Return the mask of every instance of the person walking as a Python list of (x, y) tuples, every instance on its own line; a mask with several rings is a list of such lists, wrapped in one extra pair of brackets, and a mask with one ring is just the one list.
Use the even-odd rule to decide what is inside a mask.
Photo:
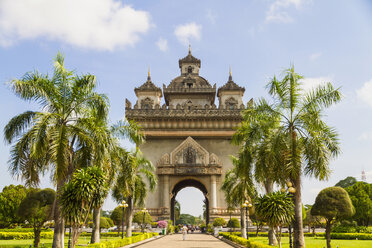
[(183, 239), (184, 240), (186, 240), (186, 236), (188, 231), (188, 229), (185, 224), (182, 229)]

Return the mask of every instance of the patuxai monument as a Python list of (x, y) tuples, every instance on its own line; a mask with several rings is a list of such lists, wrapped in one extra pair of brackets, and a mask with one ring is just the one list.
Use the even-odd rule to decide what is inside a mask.
[[(193, 56), (190, 49), (188, 55), (179, 60), (180, 76), (175, 78), (167, 85), (163, 85), (163, 90), (153, 83), (149, 74), (146, 82), (139, 87), (134, 89), (137, 99), (134, 106), (126, 99), (126, 118), (137, 122), (144, 128), (147, 142), (140, 147), (145, 157), (151, 161), (156, 167), (156, 172), (158, 179), (157, 189), (148, 195), (146, 202), (146, 207), (155, 219), (169, 219), (174, 220), (174, 206), (177, 193), (185, 187), (196, 187), (204, 193), (207, 210), (207, 223), (217, 217), (223, 217), (227, 219), (230, 215), (221, 187), (226, 171), (233, 167), (232, 162), (229, 156), (238, 153), (238, 147), (230, 143), (235, 128), (242, 120), (240, 112), (244, 107), (242, 100), (245, 89), (237, 85), (232, 79), (231, 71), (227, 82), (217, 89), (216, 84), (212, 85), (200, 75), (201, 61)], [(235, 210), (231, 214), (238, 217), (241, 211)]]

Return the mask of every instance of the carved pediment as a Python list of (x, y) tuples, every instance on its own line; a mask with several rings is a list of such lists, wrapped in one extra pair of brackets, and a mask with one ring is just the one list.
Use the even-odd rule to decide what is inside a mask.
[(177, 147), (171, 152), (171, 163), (175, 165), (180, 164), (198, 164), (205, 165), (209, 164), (209, 155), (208, 151), (199, 144), (198, 144), (193, 138), (189, 137), (185, 140)]
[(158, 160), (156, 165), (158, 166), (163, 165), (169, 165), (170, 163), (170, 155), (167, 153), (165, 154)]
[(169, 154), (167, 153), (162, 156), (157, 162), (157, 167), (160, 173), (171, 174), (175, 173), (176, 174), (184, 173), (188, 174), (192, 173), (201, 174), (220, 174), (221, 161), (216, 154), (212, 153), (211, 154), (197, 142), (193, 138), (189, 137), (178, 146)]

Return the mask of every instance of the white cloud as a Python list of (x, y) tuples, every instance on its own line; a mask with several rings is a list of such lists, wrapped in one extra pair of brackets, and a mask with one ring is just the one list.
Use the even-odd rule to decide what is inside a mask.
[(305, 78), (301, 80), (303, 84), (302, 85), (303, 89), (306, 91), (308, 91), (316, 87), (325, 83), (332, 82), (333, 80), (333, 76), (328, 76), (324, 77), (310, 78)]
[(192, 39), (199, 40), (201, 39), (201, 34), (202, 26), (193, 22), (192, 23), (188, 23), (186, 24), (177, 26), (174, 32), (174, 33), (179, 41), (183, 44), (187, 45), (190, 44), (190, 40)]
[(57, 40), (77, 47), (101, 50), (111, 50), (133, 45), (140, 40), (140, 35), (145, 33), (151, 28), (149, 12), (136, 10), (132, 7), (127, 5), (123, 5), (121, 1), (115, 0), (37, 0), (33, 1), (25, 0), (0, 0), (0, 45), (5, 46), (11, 45), (18, 41), (39, 38), (41, 37), (50, 40)]
[(365, 141), (367, 141), (372, 140), (372, 132), (363, 132), (358, 138), (358, 140)]
[(214, 24), (216, 23), (217, 15), (218, 14), (216, 14), (209, 9), (210, 10), (207, 10), (206, 18), (210, 21), (210, 23)]
[(319, 58), (322, 54), (321, 52), (316, 52), (318, 53), (314, 53), (309, 56), (309, 59), (313, 61)]
[(277, 22), (288, 23), (293, 21), (293, 18), (288, 14), (287, 9), (291, 7), (296, 7), (294, 8), (299, 9), (307, 2), (309, 2), (309, 0), (275, 0), (270, 4), (269, 9), (266, 13), (266, 22)]
[(361, 100), (366, 103), (370, 106), (372, 107), (372, 79), (365, 83), (364, 84), (361, 88), (356, 91), (357, 93), (357, 97)]
[(164, 52), (168, 50), (168, 44), (167, 40), (163, 38), (159, 38), (156, 44), (160, 50)]

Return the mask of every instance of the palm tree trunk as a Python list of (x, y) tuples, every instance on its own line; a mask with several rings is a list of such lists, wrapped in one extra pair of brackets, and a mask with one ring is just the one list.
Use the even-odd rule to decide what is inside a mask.
[(134, 206), (132, 197), (128, 197), (128, 207), (126, 213), (126, 237), (131, 237), (132, 235), (132, 222), (133, 218)]
[(240, 211), (241, 213), (241, 237), (243, 238), (247, 238), (246, 231), (246, 225), (245, 216), (245, 212), (243, 208), (242, 207)]
[(60, 203), (57, 196), (58, 196), (62, 187), (64, 183), (64, 180), (63, 180), (57, 184), (57, 192), (56, 197), (54, 201), (53, 207), (54, 217), (54, 223), (55, 221), (53, 240), (52, 248), (64, 248), (64, 241), (65, 225), (64, 219), (62, 216), (61, 208), (60, 207)]
[(294, 182), (294, 186), (296, 190), (294, 194), (294, 200), (295, 214), (293, 223), (294, 227), (293, 237), (294, 247), (295, 248), (304, 248), (305, 244), (303, 230), (302, 208), (301, 189), (301, 176), (300, 173), (298, 177)]
[(91, 239), (91, 244), (98, 243), (100, 242), (100, 214), (101, 208), (97, 208), (93, 210), (93, 225)]
[[(277, 239), (275, 235), (274, 229), (270, 226), (269, 225), (268, 237), (269, 241), (269, 245), (274, 246), (276, 246), (278, 244)], [(273, 192), (273, 181), (269, 179), (268, 178), (265, 182), (265, 186), (266, 194), (269, 194)]]

